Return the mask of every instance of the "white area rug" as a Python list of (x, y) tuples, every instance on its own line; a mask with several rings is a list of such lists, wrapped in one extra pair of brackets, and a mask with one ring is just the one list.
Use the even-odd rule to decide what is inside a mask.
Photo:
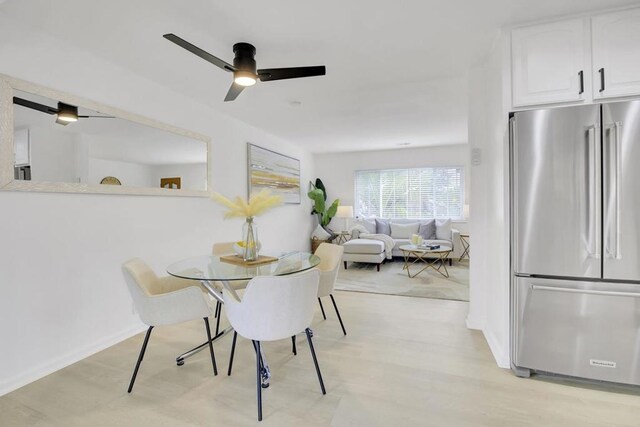
[[(414, 278), (409, 278), (403, 267), (403, 261), (395, 258), (392, 262), (388, 260), (381, 267), (381, 271), (377, 273), (375, 264), (363, 263), (349, 263), (346, 271), (342, 265), (339, 272), (335, 289), (346, 291), (362, 292), (430, 298), (469, 301), (469, 265), (468, 261), (459, 262), (454, 260), (453, 266), (447, 266), (450, 278), (446, 278), (430, 268), (424, 271)], [(411, 273), (414, 274), (425, 265), (414, 264), (411, 268)]]

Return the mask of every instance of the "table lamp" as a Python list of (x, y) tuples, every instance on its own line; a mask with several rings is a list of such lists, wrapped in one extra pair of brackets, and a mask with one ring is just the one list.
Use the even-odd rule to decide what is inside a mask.
[(338, 206), (337, 212), (336, 214), (336, 218), (342, 218), (344, 219), (343, 228), (344, 229), (340, 231), (346, 231), (348, 220), (348, 219), (353, 217), (353, 206)]

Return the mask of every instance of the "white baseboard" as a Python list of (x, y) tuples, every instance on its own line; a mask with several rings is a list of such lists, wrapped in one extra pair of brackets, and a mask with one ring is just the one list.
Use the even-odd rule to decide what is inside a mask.
[(504, 349), (502, 345), (499, 343), (494, 334), (487, 330), (483, 330), (483, 333), (498, 366), (506, 369), (510, 369), (510, 361), (509, 352)]
[(48, 362), (21, 373), (0, 383), (0, 396), (8, 393), (70, 365), (131, 337), (146, 330), (146, 326), (140, 325), (136, 325), (118, 333), (84, 346)]
[(482, 330), (484, 327), (484, 322), (478, 319), (473, 317), (470, 315), (468, 315), (465, 322), (468, 329), (477, 330)]

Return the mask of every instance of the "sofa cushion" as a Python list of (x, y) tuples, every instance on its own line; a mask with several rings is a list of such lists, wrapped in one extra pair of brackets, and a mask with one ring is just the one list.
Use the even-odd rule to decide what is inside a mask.
[(344, 253), (355, 254), (379, 254), (384, 252), (384, 243), (380, 241), (368, 239), (354, 239), (347, 242), (343, 244), (344, 249)]
[(368, 233), (373, 234), (377, 233), (376, 232), (376, 223), (375, 219), (371, 219), (363, 218), (356, 221), (356, 225), (357, 224), (361, 225), (366, 228)]
[(375, 220), (376, 224), (376, 233), (379, 234), (385, 234), (390, 236), (391, 235), (391, 231), (389, 221), (388, 219), (380, 219), (376, 218)]
[(409, 238), (414, 234), (417, 234), (420, 225), (418, 222), (406, 224), (402, 224), (391, 222), (389, 224), (391, 231), (391, 237), (395, 239), (402, 238), (404, 239)]
[(408, 245), (412, 244), (411, 243), (410, 239), (394, 239), (394, 246), (393, 250), (398, 251), (400, 246)]
[(419, 228), (418, 233), (424, 240), (433, 239), (436, 237), (436, 228), (435, 221), (436, 220), (432, 219), (425, 222), (421, 222)]
[(436, 219), (435, 223), (436, 227), (436, 239), (451, 240), (452, 238), (452, 234), (451, 219)]

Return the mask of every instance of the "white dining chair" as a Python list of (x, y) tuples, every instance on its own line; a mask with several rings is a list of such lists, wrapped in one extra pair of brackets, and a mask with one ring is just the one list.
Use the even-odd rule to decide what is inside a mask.
[[(232, 255), (236, 254), (233, 248), (235, 242), (218, 242), (213, 244), (212, 249), (212, 255), (217, 256)], [(236, 291), (244, 290), (249, 282), (248, 280), (235, 280), (233, 281), (229, 281), (229, 285)], [(218, 300), (216, 304), (214, 316), (216, 319), (216, 335), (219, 333), (220, 317), (222, 309), (222, 305)], [(220, 292), (224, 292), (224, 287), (218, 283), (216, 286)]]
[(199, 285), (194, 285), (193, 281), (177, 278), (172, 276), (158, 277), (141, 259), (135, 258), (128, 261), (122, 265), (122, 271), (133, 300), (135, 308), (141, 319), (148, 327), (140, 353), (127, 391), (131, 393), (137, 374), (145, 353), (152, 329), (157, 326), (175, 324), (198, 319), (204, 319), (214, 374), (217, 375), (217, 368), (208, 317), (212, 315), (213, 311), (203, 290)]
[(235, 330), (233, 340), (229, 368), (229, 376), (231, 371), (237, 335), (253, 340), (256, 356), (258, 421), (262, 421), (262, 369), (264, 365), (261, 354), (261, 343), (265, 341), (273, 341), (288, 338), (305, 331), (322, 393), (326, 394), (325, 388), (313, 345), (310, 327), (313, 317), (315, 300), (317, 295), (320, 272), (314, 269), (301, 273), (283, 276), (262, 276), (252, 279), (248, 285), (241, 301), (229, 293), (223, 294), (228, 319)]
[(318, 293), (317, 297), (319, 302), (323, 317), (326, 321), (326, 316), (321, 298), (329, 296), (332, 302), (342, 329), (344, 334), (347, 335), (342, 319), (333, 295), (332, 295), (339, 270), (339, 266), (344, 252), (344, 246), (326, 243), (323, 243), (319, 245), (314, 254), (322, 260), (316, 268), (320, 271), (320, 279)]

